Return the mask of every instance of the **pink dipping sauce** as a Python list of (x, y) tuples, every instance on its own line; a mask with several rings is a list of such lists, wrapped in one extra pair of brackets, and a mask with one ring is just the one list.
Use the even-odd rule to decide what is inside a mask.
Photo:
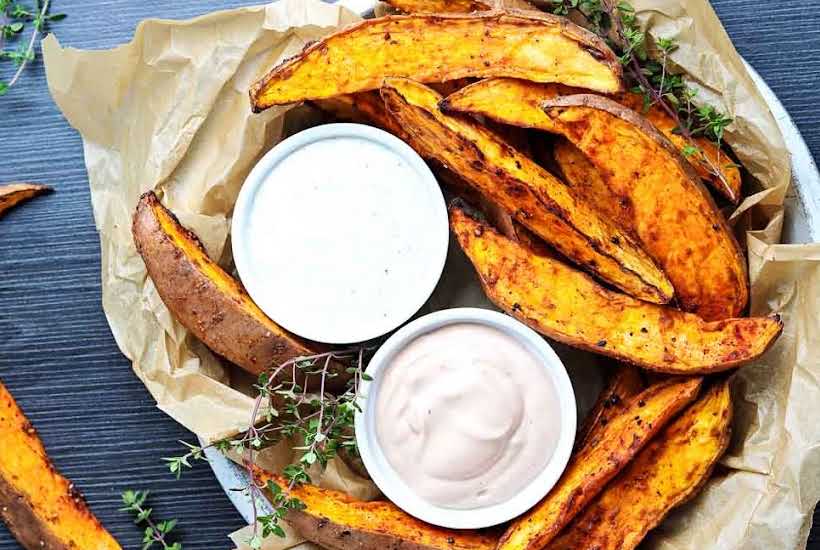
[(437, 506), (458, 509), (476, 509), (507, 501), (525, 487), (546, 467), (555, 451), (560, 436), (561, 416), (557, 393), (549, 374), (536, 356), (514, 337), (498, 329), (482, 324), (465, 322), (441, 327), (412, 341), (396, 355), (384, 373), (376, 405), (376, 433), (385, 456), (400, 478), (420, 497)]

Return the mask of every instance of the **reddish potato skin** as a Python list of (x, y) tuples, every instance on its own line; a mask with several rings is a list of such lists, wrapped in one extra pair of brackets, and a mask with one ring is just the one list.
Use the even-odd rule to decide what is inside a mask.
[[(247, 371), (257, 375), (296, 357), (313, 355), (327, 350), (323, 347), (303, 340), (289, 333), (274, 323), (256, 306), (237, 280), (230, 276), (208, 257), (203, 246), (196, 235), (181, 225), (174, 215), (162, 205), (154, 192), (148, 192), (140, 199), (133, 220), (132, 230), (137, 249), (145, 262), (147, 270), (162, 300), (177, 320), (213, 351)], [(285, 369), (281, 374), (282, 378), (291, 377), (292, 369)], [(298, 382), (302, 381), (297, 370)]]

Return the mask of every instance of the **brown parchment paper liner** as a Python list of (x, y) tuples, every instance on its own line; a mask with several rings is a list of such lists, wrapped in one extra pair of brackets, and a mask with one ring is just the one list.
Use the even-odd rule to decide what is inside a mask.
[[(316, 0), (282, 0), (272, 4), (215, 13), (187, 21), (146, 20), (138, 26), (132, 42), (108, 51), (83, 51), (62, 47), (53, 35), (42, 42), (50, 93), (69, 122), (82, 136), (95, 220), (101, 238), (103, 307), (117, 343), (162, 410), (206, 440), (227, 436), (246, 427), (252, 400), (242, 389), (245, 385), (172, 319), (156, 292), (135, 249), (130, 232), (131, 215), (140, 194), (154, 188), (182, 221), (202, 238), (210, 255), (230, 266), (228, 239), (232, 208), (242, 182), (256, 160), (288, 132), (309, 124), (299, 111), (277, 107), (255, 116), (249, 111), (248, 86), (277, 62), (298, 52), (304, 44), (358, 18), (354, 14)], [(747, 229), (753, 313), (781, 312), (786, 330), (776, 346), (761, 360), (741, 370), (735, 379), (737, 415), (733, 445), (720, 471), (701, 496), (672, 515), (651, 538), (647, 547), (667, 550), (804, 549), (813, 508), (820, 496), (820, 426), (816, 421), (816, 405), (820, 400), (820, 245), (779, 245), (783, 202), (790, 179), (790, 162), (777, 126), (707, 0), (637, 0), (632, 3), (653, 35), (676, 38), (680, 46), (671, 57), (700, 91), (700, 99), (712, 102), (735, 119), (726, 139), (762, 189), (745, 200), (732, 217), (739, 230)], [(426, 309), (465, 305), (487, 306), (465, 259), (453, 245), (443, 279)], [(590, 405), (600, 387), (601, 376), (594, 356), (556, 345), (572, 376), (582, 411)], [(320, 483), (368, 499), (378, 495), (373, 485), (353, 475), (343, 464), (334, 463)], [(267, 450), (259, 457), (265, 466), (280, 467), (291, 459), (287, 446)], [(288, 540), (268, 539), (266, 549), (313, 548), (290, 532)], [(249, 537), (242, 531), (232, 537), (238, 547)], [(751, 210), (764, 226), (749, 227)]]

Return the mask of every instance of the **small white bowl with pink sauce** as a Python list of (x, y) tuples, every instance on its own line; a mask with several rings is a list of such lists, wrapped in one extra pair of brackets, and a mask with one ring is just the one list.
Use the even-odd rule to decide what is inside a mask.
[(576, 434), (576, 400), (566, 369), (549, 344), (538, 334), (512, 317), (494, 311), (476, 308), (459, 308), (435, 312), (415, 320), (394, 333), (375, 354), (366, 371), (371, 378), (361, 389), (361, 410), (355, 418), (356, 437), (361, 457), (373, 481), (390, 500), (414, 517), (435, 525), (459, 529), (491, 527), (517, 517), (538, 503), (558, 481), (568, 462)]

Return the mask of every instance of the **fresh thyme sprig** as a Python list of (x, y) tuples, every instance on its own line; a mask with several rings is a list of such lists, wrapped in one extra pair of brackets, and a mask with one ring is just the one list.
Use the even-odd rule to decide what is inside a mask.
[[(19, 81), (27, 64), (35, 59), (37, 38), (46, 32), (49, 23), (66, 18), (66, 14), (49, 14), (50, 0), (36, 0), (32, 8), (11, 0), (0, 0), (0, 61), (5, 60), (11, 61), (17, 68), (12, 77), (8, 82), (0, 80), (0, 95), (4, 94)], [(20, 45), (13, 49), (5, 49), (6, 42), (17, 39), (23, 32), (27, 23), (32, 23), (33, 29), (28, 42)]]
[[(303, 504), (289, 494), (296, 485), (312, 482), (308, 470), (316, 463), (324, 470), (330, 460), (343, 450), (355, 455), (357, 451), (353, 425), (355, 413), (359, 408), (361, 381), (371, 379), (364, 371), (366, 347), (296, 358), (285, 362), (272, 371), (261, 374), (254, 388), (258, 391), (247, 430), (237, 437), (222, 439), (205, 446), (199, 446), (183, 442), (188, 451), (181, 456), (165, 458), (170, 471), (179, 477), (184, 470), (192, 467), (192, 462), (206, 459), (204, 451), (212, 447), (224, 453), (234, 451), (241, 455), (243, 465), (248, 472), (250, 481), (246, 486), (236, 489), (248, 493), (252, 503), (254, 532), (248, 543), (254, 549), (260, 548), (264, 538), (272, 535), (284, 537), (285, 533), (280, 523), (289, 510), (302, 508)], [(299, 451), (298, 459), (284, 468), (282, 473), (288, 482), (288, 487), (284, 490), (270, 481), (266, 487), (257, 485), (253, 471), (256, 451), (288, 438), (297, 443), (293, 450)], [(352, 363), (345, 371), (350, 377), (342, 394), (334, 395), (326, 391), (327, 381), (340, 375), (332, 367), (334, 362)], [(273, 514), (259, 515), (259, 502), (264, 499), (263, 489), (270, 491)], [(318, 380), (319, 387), (318, 394), (311, 393), (297, 383), (300, 373), (304, 379)], [(290, 370), (288, 381), (280, 382), (280, 375)]]
[(134, 523), (138, 525), (142, 523), (146, 525), (144, 532), (142, 550), (146, 550), (150, 548), (155, 544), (160, 544), (163, 550), (183, 550), (182, 544), (178, 542), (169, 543), (167, 539), (175, 527), (177, 523), (176, 519), (155, 522), (151, 517), (152, 509), (145, 506), (145, 502), (149, 494), (149, 491), (139, 491), (127, 490), (121, 495), (124, 506), (120, 511), (128, 511), (134, 513), (135, 517)]
[[(688, 87), (681, 74), (672, 74), (669, 69), (670, 56), (678, 47), (674, 40), (667, 38), (657, 38), (651, 51), (649, 37), (639, 26), (634, 9), (627, 1), (599, 0), (552, 0), (552, 12), (561, 15), (578, 14), (583, 20), (585, 26), (606, 40), (619, 56), (632, 91), (643, 95), (645, 110), (656, 105), (667, 113), (675, 122), (677, 132), (687, 139), (688, 143), (681, 152), (690, 160), (695, 159), (706, 167), (707, 171), (728, 188), (728, 184), (721, 170), (697, 145), (693, 138), (704, 136), (717, 144), (717, 152), (720, 156), (724, 132), (732, 120), (709, 104), (694, 106), (697, 91)], [(718, 155), (717, 164), (721, 161)]]

